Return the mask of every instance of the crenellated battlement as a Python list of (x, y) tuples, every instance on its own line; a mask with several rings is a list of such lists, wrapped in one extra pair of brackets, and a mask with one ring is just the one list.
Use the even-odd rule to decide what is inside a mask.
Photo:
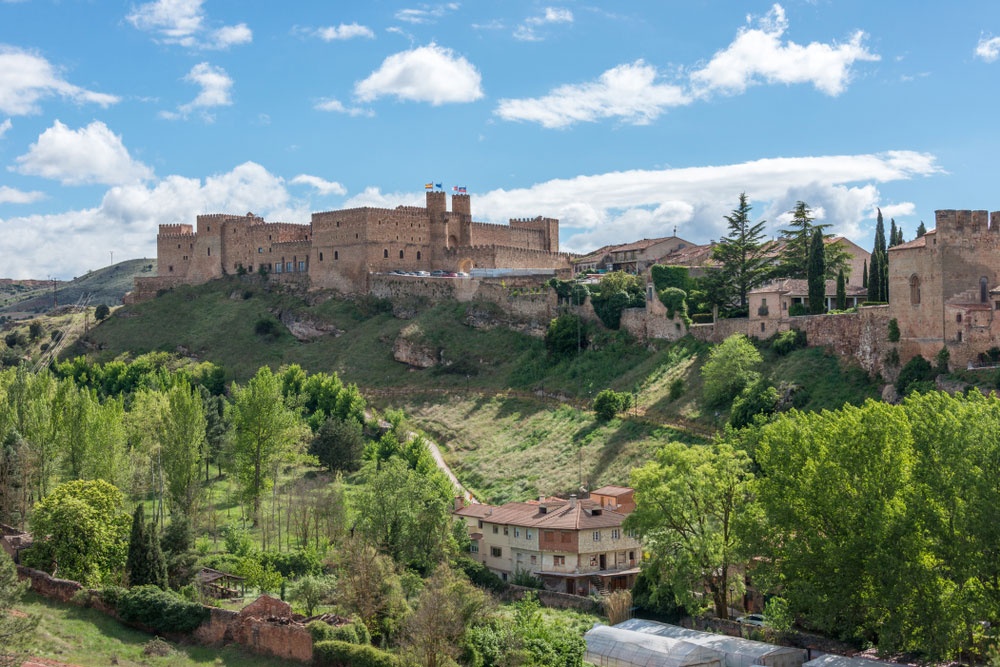
[(935, 211), (936, 229), (940, 235), (975, 235), (988, 233), (993, 234), (1000, 232), (1000, 212), (994, 212), (990, 213), (985, 210), (958, 210), (949, 209)]
[(192, 235), (194, 232), (194, 227), (190, 224), (160, 224), (159, 229), (158, 236), (163, 237), (171, 237), (185, 235)]

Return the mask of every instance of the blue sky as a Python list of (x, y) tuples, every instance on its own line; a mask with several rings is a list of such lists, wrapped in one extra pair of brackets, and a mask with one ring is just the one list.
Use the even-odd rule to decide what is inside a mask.
[(581, 253), (602, 245), (676, 233), (694, 243), (719, 238), (742, 190), (774, 234), (798, 199), (805, 200), (832, 229), (870, 248), (876, 207), (901, 224), (908, 240), (921, 220), (932, 228), (935, 208), (1000, 209), (996, 162), (1000, 152), (1000, 2), (786, 0), (782, 2), (460, 2), (449, 3), (196, 0), (0, 0), (0, 277), (69, 278), (122, 259), (154, 255), (158, 223), (193, 223), (198, 212), (254, 213), (271, 220), (306, 223), (312, 210), (422, 203), (425, 182), (468, 187), (476, 219), (494, 222), (537, 215), (560, 217), (562, 249)]

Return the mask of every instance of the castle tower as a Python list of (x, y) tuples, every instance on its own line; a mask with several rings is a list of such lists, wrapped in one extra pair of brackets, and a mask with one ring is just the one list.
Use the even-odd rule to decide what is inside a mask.
[(459, 246), (467, 246), (471, 245), (471, 227), (472, 223), (471, 204), (471, 197), (467, 194), (458, 194), (452, 196), (452, 210), (453, 214), (451, 217), (453, 223), (450, 227), (451, 233), (456, 235)]
[(426, 208), (429, 220), (429, 239), (432, 253), (438, 253), (447, 246), (449, 234), (447, 212), (447, 196), (444, 192), (436, 191), (426, 191)]

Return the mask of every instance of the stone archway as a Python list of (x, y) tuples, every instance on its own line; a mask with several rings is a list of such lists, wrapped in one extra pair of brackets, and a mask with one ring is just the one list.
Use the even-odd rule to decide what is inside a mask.
[(468, 273), (470, 273), (474, 266), (474, 262), (469, 258), (465, 258), (460, 260), (458, 264), (458, 271)]

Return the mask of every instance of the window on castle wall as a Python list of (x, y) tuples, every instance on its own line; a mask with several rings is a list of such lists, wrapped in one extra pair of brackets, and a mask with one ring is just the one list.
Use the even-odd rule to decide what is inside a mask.
[(963, 334), (960, 330), (957, 334), (956, 341), (958, 342), (962, 342)]
[(399, 259), (404, 259), (404, 252), (405, 251), (401, 250), (399, 252)]
[(910, 279), (909, 283), (910, 287), (910, 293), (911, 305), (916, 305), (920, 304), (920, 281), (918, 276), (914, 275)]
[(980, 277), (980, 303), (987, 303), (988, 297), (988, 279), (985, 277)]
[(211, 248), (210, 246), (207, 250), (208, 257), (209, 256), (211, 256)]
[(421, 252), (419, 251), (417, 251), (416, 259), (419, 260), (421, 259)]
[(334, 255), (334, 259), (337, 260), (339, 259), (339, 251), (335, 251)]
[(172, 265), (170, 266), (168, 266), (168, 272), (173, 272), (174, 268)]
[(961, 323), (962, 321), (962, 317), (963, 317), (961, 313), (957, 313), (956, 316), (956, 321), (957, 323)]
[(321, 251), (319, 254), (319, 261), (323, 261), (323, 254)]
[(383, 258), (386, 259), (388, 258), (389, 254), (388, 249), (384, 249), (383, 252)]
[(298, 265), (299, 267), (298, 271), (302, 272), (306, 272), (306, 262), (304, 261), (300, 261)]

